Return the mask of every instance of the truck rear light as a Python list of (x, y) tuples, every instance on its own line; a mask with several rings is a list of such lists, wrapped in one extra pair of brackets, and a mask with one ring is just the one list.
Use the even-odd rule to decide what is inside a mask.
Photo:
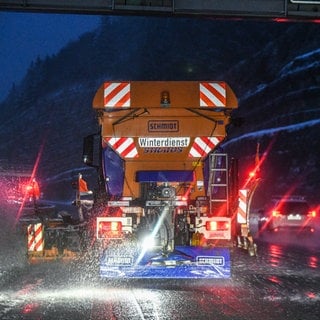
[(195, 231), (200, 233), (203, 234), (204, 238), (208, 240), (231, 240), (231, 218), (229, 217), (221, 217), (213, 216), (211, 217), (205, 216), (201, 217), (196, 217), (195, 220)]
[(230, 226), (228, 222), (224, 221), (206, 221), (206, 223), (205, 227), (207, 231), (218, 231), (229, 230)]
[(209, 231), (213, 231), (217, 230), (217, 222), (215, 221), (207, 221), (206, 224), (206, 230)]
[(119, 238), (122, 232), (122, 222), (120, 221), (100, 221), (98, 227), (98, 234), (99, 238)]
[(132, 217), (124, 217), (114, 216), (112, 217), (97, 217), (96, 224), (96, 236), (98, 239), (101, 238), (108, 239), (106, 238), (115, 239), (119, 239), (125, 237), (127, 234), (132, 233)]

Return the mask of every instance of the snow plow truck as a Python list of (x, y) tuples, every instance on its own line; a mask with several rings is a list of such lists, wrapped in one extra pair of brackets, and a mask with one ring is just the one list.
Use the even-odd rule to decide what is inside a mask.
[[(31, 249), (28, 253), (31, 258), (44, 257), (48, 251), (57, 246), (58, 250), (52, 255), (60, 258), (83, 255), (93, 250), (97, 253), (98, 266), (101, 278), (229, 278), (231, 274), (231, 257), (238, 246), (248, 250), (251, 255), (255, 255), (256, 247), (250, 234), (247, 204), (250, 190), (239, 190), (237, 163), (236, 159), (230, 159), (220, 146), (226, 137), (226, 130), (231, 120), (232, 111), (238, 107), (237, 97), (227, 83), (219, 81), (109, 81), (103, 83), (96, 93), (93, 102), (93, 108), (96, 112), (100, 131), (84, 138), (83, 160), (86, 165), (96, 168), (99, 178), (98, 187), (94, 194), (92, 207), (84, 218), (82, 212), (88, 190), (81, 190), (76, 194), (81, 218), (76, 224), (63, 217), (61, 222), (50, 224), (41, 223), (41, 236), (45, 244), (40, 254)], [(35, 239), (34, 234), (29, 237), (29, 243)], [(46, 236), (51, 245), (46, 248)]]

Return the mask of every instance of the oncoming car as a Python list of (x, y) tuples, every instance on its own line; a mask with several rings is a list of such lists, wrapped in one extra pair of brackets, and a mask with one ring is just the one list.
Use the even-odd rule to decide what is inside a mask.
[(306, 232), (310, 233), (314, 233), (316, 224), (315, 220), (317, 213), (308, 204), (306, 200), (302, 197), (294, 196), (296, 197), (278, 197), (273, 199), (263, 212), (259, 220), (259, 232), (267, 231), (276, 232), (283, 230), (289, 230), (294, 231), (298, 233)]

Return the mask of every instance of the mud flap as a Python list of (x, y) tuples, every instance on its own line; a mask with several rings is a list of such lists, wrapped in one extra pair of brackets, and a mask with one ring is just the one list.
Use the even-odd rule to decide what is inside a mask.
[(208, 278), (214, 278), (218, 279), (231, 277), (230, 248), (213, 248), (191, 247), (180, 246), (176, 247), (175, 251), (165, 255), (155, 252), (146, 252), (143, 254), (139, 253), (122, 255), (118, 253), (105, 251), (100, 260), (100, 276), (104, 278), (172, 278), (176, 279), (191, 278), (205, 279)]

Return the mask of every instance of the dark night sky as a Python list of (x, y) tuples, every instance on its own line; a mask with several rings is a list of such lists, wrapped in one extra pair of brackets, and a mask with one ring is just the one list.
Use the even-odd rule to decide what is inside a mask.
[(99, 22), (99, 16), (87, 15), (35, 13), (0, 12), (0, 28), (1, 32), (0, 37), (0, 101), (3, 100), (14, 82), (18, 83), (25, 74), (31, 62), (38, 57), (43, 57), (57, 53), (65, 45), (70, 41), (77, 40), (80, 35), (97, 27)]

